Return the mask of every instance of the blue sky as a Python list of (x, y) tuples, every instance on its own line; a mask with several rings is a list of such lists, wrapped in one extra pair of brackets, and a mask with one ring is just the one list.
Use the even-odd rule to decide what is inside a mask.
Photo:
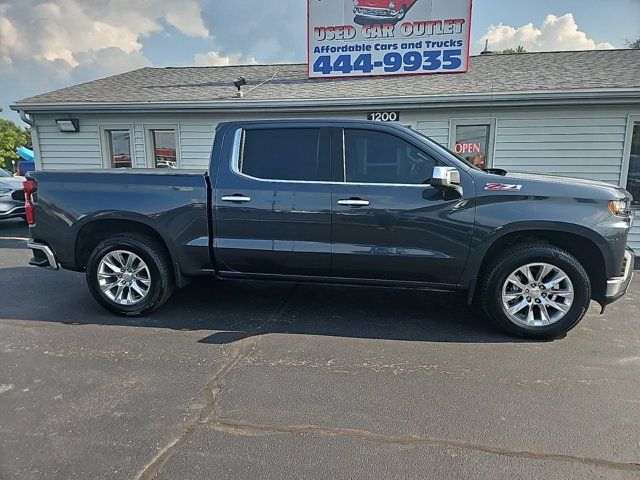
[[(306, 57), (306, 2), (302, 0), (232, 0), (0, 0), (0, 105), (4, 110), (0, 115), (18, 121), (17, 115), (7, 110), (11, 102), (24, 97), (145, 66), (219, 65), (245, 63), (304, 62)], [(640, 0), (569, 0), (561, 1), (539, 0), (475, 0), (472, 28), (472, 53), (479, 53), (488, 37), (491, 48), (498, 49), (523, 45), (530, 51), (603, 48), (624, 48), (625, 39), (640, 37)]]

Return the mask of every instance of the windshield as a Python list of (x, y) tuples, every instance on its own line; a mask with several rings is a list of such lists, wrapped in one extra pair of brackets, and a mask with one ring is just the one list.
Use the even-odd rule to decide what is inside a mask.
[(453, 156), (476, 171), (483, 171), (481, 169), (465, 158), (459, 155), (452, 151), (448, 148), (442, 145), (431, 138), (416, 130), (411, 129), (411, 132), (420, 136), (428, 140), (434, 147), (438, 148), (444, 152)]
[(0, 177), (14, 177), (10, 173), (5, 170), (1, 168), (0, 169)]

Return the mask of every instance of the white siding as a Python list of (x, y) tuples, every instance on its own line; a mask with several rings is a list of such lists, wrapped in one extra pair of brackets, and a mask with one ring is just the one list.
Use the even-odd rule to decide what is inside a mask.
[(145, 133), (144, 129), (142, 125), (137, 122), (134, 126), (134, 153), (133, 151), (134, 165), (138, 168), (144, 168), (147, 166), (147, 162), (145, 144)]
[(415, 127), (416, 130), (431, 138), (435, 141), (447, 147), (449, 143), (449, 124), (450, 126), (449, 117), (437, 119), (421, 120), (417, 120)]
[(181, 164), (183, 168), (201, 168), (206, 169), (209, 165), (212, 146), (214, 136), (215, 124), (211, 123), (207, 124), (191, 122), (182, 122), (180, 125), (180, 142)]
[[(632, 229), (629, 235), (628, 244), (638, 255), (640, 252), (640, 225), (635, 225)], [(637, 212), (636, 215), (640, 215), (640, 212)]]
[(626, 127), (626, 116), (625, 112), (613, 113), (594, 109), (590, 111), (559, 112), (551, 114), (547, 112), (536, 112), (525, 115), (511, 114), (498, 117), (494, 159), (494, 166), (514, 170), (521, 170), (579, 177), (618, 184), (620, 180)]
[(67, 169), (90, 168), (101, 168), (102, 164), (98, 123), (94, 120), (88, 120), (82, 126), (80, 133), (61, 133), (53, 117), (44, 118), (36, 117), (38, 132), (39, 147), (42, 163), (44, 169)]

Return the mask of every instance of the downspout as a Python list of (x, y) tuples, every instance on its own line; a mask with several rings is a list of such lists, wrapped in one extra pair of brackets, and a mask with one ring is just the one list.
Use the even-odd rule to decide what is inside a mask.
[(39, 139), (38, 130), (35, 121), (32, 116), (28, 114), (23, 110), (19, 110), (19, 115), (22, 121), (30, 126), (31, 137), (34, 154), (34, 161), (36, 170), (42, 170), (42, 166), (41, 159)]

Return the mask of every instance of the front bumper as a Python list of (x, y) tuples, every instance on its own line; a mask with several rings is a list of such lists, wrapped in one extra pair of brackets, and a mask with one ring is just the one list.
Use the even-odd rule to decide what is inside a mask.
[(5, 211), (0, 211), (0, 219), (7, 219), (11, 218), (22, 217), (26, 215), (25, 207), (23, 203), (12, 207)]
[(625, 252), (623, 264), (624, 266), (621, 276), (611, 278), (607, 280), (607, 284), (604, 302), (606, 304), (612, 303), (625, 295), (628, 289), (634, 275), (633, 271), (635, 262), (635, 252), (628, 247)]
[(371, 19), (393, 19), (397, 17), (401, 13), (390, 9), (381, 8), (365, 7), (361, 7), (357, 6), (359, 7), (354, 7), (354, 14), (358, 17), (366, 18)]
[(53, 250), (46, 244), (34, 241), (28, 241), (27, 244), (28, 248), (32, 249), (33, 257), (29, 262), (30, 265), (56, 270), (59, 270), (59, 265)]

